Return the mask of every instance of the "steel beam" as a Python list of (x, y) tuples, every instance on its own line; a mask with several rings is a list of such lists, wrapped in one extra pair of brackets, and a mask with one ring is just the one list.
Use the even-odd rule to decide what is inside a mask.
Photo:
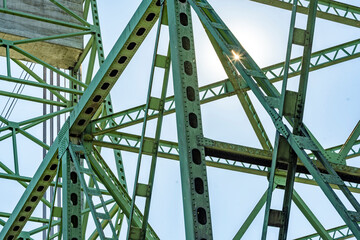
[[(267, 168), (271, 166), (271, 157), (272, 153), (269, 151), (233, 144), (212, 140), (207, 138), (199, 139), (199, 144), (205, 147), (206, 165), (208, 166), (250, 173), (265, 176), (267, 175)], [(138, 153), (139, 149), (140, 136), (131, 134), (119, 132), (111, 136), (118, 139), (117, 143), (113, 143), (104, 141), (93, 140), (94, 145), (108, 148), (121, 150), (136, 153)], [(346, 181), (348, 181), (348, 186), (357, 187), (360, 182), (360, 168), (346, 166), (339, 164), (332, 164), (332, 166), (341, 177)], [(179, 160), (179, 152), (178, 143), (169, 141), (160, 140), (159, 144), (158, 155), (160, 157), (173, 160)], [(297, 182), (300, 182), (313, 184), (311, 179), (305, 166), (300, 162), (298, 162), (297, 169), (297, 177), (303, 177), (311, 181), (302, 181), (298, 178)], [(287, 163), (284, 161), (279, 161), (279, 169), (283, 170), (287, 169)], [(145, 137), (145, 141), (149, 146), (153, 145), (154, 139), (152, 138)], [(315, 161), (315, 165), (322, 171), (326, 169), (320, 163)], [(144, 151), (144, 155), (151, 155), (150, 151)]]
[[(307, 15), (307, 24), (306, 29), (295, 28), (297, 13), (297, 0), (293, 4), (289, 33), (284, 71), (284, 75), (278, 109), (280, 120), (285, 116), (289, 118), (293, 121), (292, 128), (293, 135), (301, 136), (301, 130), (303, 122), (303, 118), (310, 65), (312, 47), (313, 43), (317, 6), (318, 0), (311, 1)], [(279, 236), (279, 240), (285, 240), (287, 236), (294, 185), (298, 158), (294, 151), (287, 142), (281, 132), (277, 130), (275, 138), (275, 147), (273, 152), (272, 163), (269, 176), (268, 196), (265, 210), (262, 237), (263, 240), (267, 238), (267, 230), (269, 226), (280, 227)], [(277, 166), (277, 162), (281, 159), (285, 160), (288, 164), (285, 183), (283, 187), (285, 191), (283, 199), (282, 210), (271, 209), (272, 195)], [(296, 92), (288, 91), (288, 76), (292, 49), (294, 44), (299, 45), (303, 47), (303, 54), (301, 64), (301, 71), (299, 84)], [(280, 216), (280, 221), (270, 221), (276, 219), (276, 215)]]
[(174, 86), (174, 94), (176, 109), (177, 132), (179, 143), (180, 170), (181, 176), (183, 203), (183, 208), (185, 220), (185, 227), (186, 239), (192, 240), (195, 239), (213, 239), (207, 178), (204, 147), (196, 141), (203, 136), (197, 73), (194, 44), (191, 11), (190, 5), (187, 1), (179, 0), (169, 0), (167, 3), (170, 38), (171, 57)]
[(267, 192), (268, 194), (267, 189), (260, 199), (251, 212), (243, 224), (234, 237), (233, 240), (240, 240), (243, 236), (247, 230), (258, 214), (266, 202)]
[[(164, 107), (164, 101), (166, 97), (169, 77), (170, 63), (170, 47), (168, 47), (168, 51), (166, 56), (158, 54), (159, 44), (165, 9), (165, 2), (162, 7), (158, 23), (154, 50), (147, 96), (144, 121), (142, 127), (138, 158), (136, 167), (134, 185), (133, 190), (131, 210), (128, 227), (127, 238), (130, 239), (144, 240), (150, 212), (150, 206), (155, 175), (158, 149), (162, 126)], [(150, 167), (145, 170), (146, 174), (145, 175), (149, 174), (146, 181), (140, 179), (140, 175), (144, 176), (144, 171), (141, 175), (141, 169), (144, 169), (143, 162), (143, 151), (147, 148), (144, 140), (148, 125), (148, 114), (150, 109), (154, 109), (159, 112), (159, 116), (156, 120), (155, 136), (151, 152), (152, 153)], [(144, 215), (141, 228), (134, 226), (133, 221), (134, 207), (138, 198), (145, 200), (145, 204), (143, 214)], [(162, 85), (160, 98), (153, 97), (154, 88), (153, 84), (154, 82), (154, 75), (156, 68), (160, 68), (164, 69)]]
[[(61, 134), (75, 136), (80, 136), (99, 107), (104, 101), (106, 95), (125, 67), (140, 44), (143, 39), (139, 40), (138, 31), (142, 26), (128, 25), (127, 30), (132, 29), (132, 33), (128, 37), (129, 41), (123, 42), (124, 48), (118, 48), (119, 52), (116, 51), (112, 52), (113, 62), (106, 61), (107, 67), (102, 67), (95, 77), (96, 83), (91, 86), (92, 90), (87, 91), (81, 106), (75, 109), (65, 127)], [(204, 148), (205, 154), (208, 155), (206, 163), (209, 166), (217, 166), (229, 169), (242, 168), (242, 171), (255, 172), (260, 175), (265, 175), (267, 169), (265, 163), (257, 165), (252, 160), (267, 162), (261, 158), (254, 158), (254, 155), (250, 154), (244, 152), (240, 154), (232, 149), (233, 145), (214, 141), (212, 145), (202, 144), (201, 139), (195, 144)], [(36, 173), (36, 179), (32, 181), (29, 187), (31, 189), (25, 192), (18, 205), (9, 219), (9, 221), (16, 224), (9, 226), (8, 222), (3, 230), (7, 227), (9, 232), (16, 228), (10, 229), (13, 226), (22, 228), (28, 218), (26, 214), (30, 215), (32, 211), (28, 213), (24, 207), (28, 207), (29, 199), (35, 197), (37, 186), (42, 186), (46, 188), (50, 184), (42, 179), (44, 172), (51, 172), (52, 161), (57, 162), (56, 157), (62, 154), (66, 137), (62, 136), (62, 138), (57, 139), (55, 142), (56, 147), (51, 147), (50, 152), (50, 156), (46, 156), (40, 167)], [(204, 87), (199, 98), (201, 103), (208, 102), (228, 96), (234, 95), (238, 89), (234, 89), (228, 80)], [(319, 56), (315, 63), (310, 66), (310, 71), (353, 58), (358, 56), (356, 45), (359, 43), (356, 43), (355, 47), (349, 51), (349, 48), (337, 48), (335, 52), (334, 58), (324, 55)], [(142, 121), (141, 114), (142, 106), (139, 106), (134, 112), (132, 108), (120, 117), (129, 116), (128, 114), (134, 114), (141, 117), (134, 119), (119, 124), (117, 129), (132, 125)], [(146, 27), (152, 24), (157, 18), (156, 10), (154, 12), (147, 9), (139, 22), (146, 23), (145, 36), (150, 29)], [(360, 149), (356, 151), (356, 144), (359, 144), (359, 140), (352, 139), (351, 144), (346, 144), (346, 157), (360, 156)], [(351, 175), (358, 175), (358, 171), (346, 166), (332, 165), (335, 170), (339, 173), (338, 169), (349, 174), (349, 180), (354, 181)], [(282, 67), (277, 66), (264, 73), (272, 75), (271, 82), (279, 81), (281, 78), (282, 69), (279, 74), (275, 73)], [(108, 133), (115, 139), (116, 133), (112, 132), (114, 129), (107, 127), (94, 130), (94, 135), (98, 135)], [(115, 124), (114, 116), (109, 116), (102, 119), (94, 124), (102, 122), (104, 126)], [(136, 151), (137, 147), (120, 145), (116, 147), (100, 141), (99, 146), (109, 146), (118, 149), (127, 147), (131, 151)], [(167, 152), (162, 149), (162, 155), (174, 159), (178, 159), (178, 154), (173, 152)], [(0, 174), (0, 177), (23, 180), (29, 179), (20, 176), (16, 176)], [(175, 109), (173, 106), (174, 100), (172, 97), (169, 111), (164, 114), (174, 113)], [(149, 8), (156, 9), (154, 1), (148, 1), (144, 0), (142, 5), (153, 4)], [(330, 9), (334, 5), (339, 6), (337, 2), (324, 0), (323, 2), (328, 2)], [(148, 24), (146, 21), (150, 14), (155, 12), (155, 17)], [(248, 83), (243, 83), (240, 89), (246, 90), (250, 89)], [(294, 67), (292, 69), (293, 77), (299, 73), (298, 68)], [(118, 66), (122, 57), (126, 57), (125, 61), (121, 67)], [(36, 125), (39, 120), (30, 123), (23, 128)], [(135, 47), (130, 51), (127, 46), (135, 42)], [(149, 119), (157, 117), (158, 113), (155, 110)], [(336, 58), (340, 52), (345, 53), (345, 57)], [(100, 96), (99, 104), (92, 101), (98, 96)], [(53, 88), (52, 85), (50, 89), (57, 91), (65, 89), (57, 88)], [(236, 159), (232, 166), (232, 162), (223, 158)], [(173, 149), (179, 149), (172, 146), (177, 143), (171, 143), (169, 148)], [(91, 1), (86, 1), (85, 6), (90, 6)], [(297, 173), (305, 175), (308, 171), (306, 170), (302, 172)], [(348, 12), (354, 14), (354, 10), (351, 8)], [(16, 132), (16, 129), (12, 128), (13, 136)], [(168, 142), (159, 147), (166, 147)], [(36, 86), (42, 87), (42, 85), (35, 83)], [(257, 167), (259, 169), (255, 169), (247, 166)], [(0, 237), (2, 237), (4, 231), (1, 231)], [(5, 130), (12, 130), (9, 126)], [(24, 218), (16, 220), (19, 216)], [(316, 166), (321, 170), (321, 165)], [(51, 179), (53, 178), (52, 174), (49, 174)], [(339, 174), (343, 179), (347, 178)], [(222, 158), (222, 160), (216, 159), (217, 157)], [(107, 89), (100, 89), (105, 86)], [(313, 183), (315, 180), (308, 180)], [(301, 165), (297, 167), (301, 170)], [(34, 209), (37, 203), (34, 203)], [(114, 69), (117, 71), (115, 75)], [(348, 5), (344, 4), (345, 8)], [(240, 149), (241, 146), (236, 146)]]
[[(360, 39), (359, 39), (343, 44), (337, 45), (323, 50), (312, 53), (311, 63), (309, 71), (313, 71), (351, 60), (360, 56)], [(143, 120), (145, 105), (141, 105), (104, 117), (92, 121), (91, 124), (94, 129), (94, 134), (99, 135), (133, 125), (142, 122)], [(237, 94), (228, 78), (225, 80), (213, 83), (199, 88), (200, 100), (201, 104), (207, 103)], [(279, 81), (283, 78), (284, 70), (284, 61), (264, 68), (262, 70), (272, 83)], [(294, 77), (300, 75), (301, 57), (298, 57), (290, 60), (289, 77)], [(166, 97), (166, 106), (164, 116), (175, 112), (174, 96)], [(108, 122), (112, 122), (104, 129), (96, 126), (102, 122)], [(241, 90), (249, 91), (251, 89), (244, 83), (239, 86)], [(150, 113), (149, 119), (153, 119), (157, 117), (157, 111), (151, 111)]]
[(58, 136), (49, 150), (45, 158), (40, 165), (28, 187), (20, 199), (13, 213), (0, 233), (0, 239), (5, 239), (9, 240), (14, 239), (18, 236), (40, 199), (38, 195), (43, 195), (56, 173), (58, 149), (62, 153), (64, 146), (67, 146), (69, 135), (81, 135), (90, 120), (117, 80), (156, 21), (161, 7), (157, 5), (157, 1), (145, 0), (140, 5), (133, 17), (121, 35), (91, 83), (87, 88), (78, 104), (76, 105), (69, 118), (60, 131)]
[(56, 174), (56, 170), (58, 166), (57, 149), (53, 147), (50, 149), (43, 162), (47, 164), (41, 164), (32, 179), (32, 180), (19, 201), (5, 225), (0, 234), (0, 239), (4, 239), (9, 240), (15, 239), (20, 233), (22, 229), (34, 210), (37, 205), (44, 194), (47, 188)]
[[(360, 205), (341, 179), (336, 173), (324, 155), (323, 149), (305, 126), (301, 124), (300, 129), (301, 136), (295, 135), (283, 121), (279, 113), (274, 109), (279, 107), (272, 104), (272, 100), (280, 98), (277, 90), (268, 80), (256, 63), (246, 51), (212, 8), (206, 0), (199, 0), (197, 1), (189, 0), (190, 3), (202, 22), (211, 33), (229, 60), (229, 65), (233, 66), (234, 70), (242, 76), (252, 90), (254, 94), (267, 112), (271, 118), (277, 130), (286, 140), (294, 151), (304, 164), (339, 214), (348, 225), (355, 235), (360, 238), (360, 229), (356, 222), (357, 217), (360, 213)], [(337, 196), (330, 184), (334, 183), (339, 187), (356, 211), (349, 210)], [(313, 151), (319, 161), (323, 164), (327, 171), (326, 176), (322, 175), (317, 167), (313, 163), (305, 151), (306, 149)], [(237, 60), (232, 61), (234, 51), (243, 56)], [(293, 123), (292, 119), (288, 119), (290, 123)], [(301, 83), (300, 88), (303, 87)]]
[(324, 240), (330, 240), (332, 239), (329, 234), (324, 228), (323, 226), (303, 200), (298, 193), (294, 190), (293, 194), (292, 199), (297, 206), (307, 219), (309, 222)]
[[(331, 0), (320, 0), (318, 10), (317, 17), (343, 24), (355, 27), (360, 27), (360, 23), (359, 19), (360, 15), (360, 9), (359, 7), (344, 3)], [(292, 10), (293, 0), (287, 1), (288, 0), (250, 0), (252, 1), (284, 9), (288, 10)], [(305, 14), (307, 14), (309, 1), (307, 0), (299, 0), (298, 3), (298, 12)]]
[(85, 129), (87, 125), (123, 71), (155, 23), (159, 15), (160, 8), (155, 1), (146, 0), (142, 2), (131, 20), (121, 35), (106, 59), (84, 93), (79, 103), (71, 114), (70, 119), (70, 133), (74, 135), (80, 135)]
[(69, 152), (66, 147), (66, 149), (62, 157), (62, 172), (63, 186), (62, 217), (62, 221), (63, 239), (66, 240), (81, 239), (81, 210), (82, 206), (81, 202), (82, 196), (81, 192), (80, 179), (76, 171), (74, 163), (75, 159), (72, 160)]
[[(326, 231), (330, 234), (331, 238), (331, 239), (338, 240), (343, 240), (352, 238), (353, 240), (354, 236), (351, 231), (348, 227), (347, 225), (342, 225), (344, 226), (341, 226), (329, 229)], [(316, 240), (320, 239), (320, 235), (317, 233), (309, 235), (302, 237), (294, 239), (296, 240)]]
[(346, 157), (349, 153), (350, 151), (354, 146), (360, 134), (360, 121), (359, 121), (350, 135), (346, 141), (342, 146), (339, 152), (339, 157), (342, 159), (346, 159)]
[[(332, 239), (327, 231), (326, 231), (318, 220), (298, 194), (295, 190), (294, 192), (293, 199), (294, 202), (305, 216), (312, 225), (317, 231), (322, 238), (322, 239), (326, 239), (328, 240)], [(240, 240), (244, 235), (247, 230), (266, 202), (267, 193), (268, 189), (266, 191), (256, 205), (237, 233), (236, 234), (233, 239), (236, 240)], [(272, 189), (275, 189), (275, 185), (274, 188)]]
[[(131, 198), (128, 194), (126, 190), (122, 185), (102, 158), (95, 148), (92, 148), (92, 154), (90, 151), (91, 147), (91, 142), (85, 142), (85, 147), (87, 156), (89, 159), (93, 170), (101, 182), (106, 188), (109, 192), (117, 204), (123, 211), (124, 214), (128, 217), (130, 216), (131, 204)], [(142, 223), (142, 215), (138, 208), (135, 205), (134, 212), (133, 222), (136, 226), (140, 227)], [(152, 240), (160, 239), (159, 238), (150, 225), (148, 225), (146, 234), (146, 238)]]

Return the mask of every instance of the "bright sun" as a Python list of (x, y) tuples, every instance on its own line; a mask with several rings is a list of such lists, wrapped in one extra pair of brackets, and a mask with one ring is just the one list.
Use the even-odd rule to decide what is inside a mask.
[(231, 51), (233, 55), (233, 59), (236, 61), (240, 60), (240, 55), (238, 54), (233, 50)]

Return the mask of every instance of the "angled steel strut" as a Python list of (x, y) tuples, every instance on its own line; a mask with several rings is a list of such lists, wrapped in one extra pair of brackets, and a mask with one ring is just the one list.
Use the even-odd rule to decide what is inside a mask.
[[(285, 123), (278, 111), (280, 100), (280, 95), (275, 88), (250, 56), (237, 40), (206, 0), (189, 0), (190, 3), (205, 27), (210, 32), (228, 60), (229, 65), (233, 67), (235, 74), (240, 74), (244, 79), (262, 105), (270, 116), (279, 134), (283, 136), (297, 156), (303, 163), (342, 218), (352, 231), (357, 238), (360, 238), (360, 229), (357, 223), (360, 218), (360, 205), (341, 179), (334, 170), (325, 156), (323, 149), (309, 131), (303, 124), (299, 124), (299, 131), (294, 134)], [(348, 210), (329, 184), (337, 185), (354, 208), (355, 211)], [(310, 159), (305, 150), (311, 150), (314, 154), (319, 162), (325, 167), (327, 173), (321, 173), (312, 160)], [(304, 96), (299, 98), (300, 102), (296, 101), (296, 110), (301, 105)], [(239, 60), (233, 61), (234, 52), (241, 56)], [(295, 120), (295, 126), (291, 119), (287, 121), (297, 128), (296, 124), (301, 123)], [(283, 221), (281, 213), (279, 217), (281, 223)], [(306, 84), (300, 88), (306, 89)]]
[[(164, 5), (162, 5), (159, 20), (156, 39), (152, 65), (151, 69), (149, 85), (148, 89), (147, 102), (145, 109), (145, 115), (142, 130), (142, 138), (141, 136), (138, 155), (132, 199), (131, 210), (129, 219), (129, 223), (127, 235), (127, 239), (145, 240), (145, 235), (149, 216), (153, 185), (154, 185), (155, 171), (157, 161), (160, 138), (161, 131), (164, 112), (165, 102), (169, 77), (170, 59), (170, 53), (169, 49), (166, 57), (158, 53), (158, 49), (160, 37), (161, 28), (164, 23), (163, 21)], [(159, 116), (156, 120), (155, 140), (150, 144), (145, 140), (145, 136), (149, 114), (149, 110), (153, 110), (158, 112)], [(145, 198), (144, 217), (141, 228), (133, 224), (134, 208), (138, 197)], [(163, 83), (160, 98), (152, 97), (153, 91), (154, 73), (156, 68), (164, 69)], [(141, 169), (146, 170), (142, 166), (142, 157), (145, 152), (151, 153), (151, 163), (149, 168), (145, 173), (149, 173), (148, 180), (142, 183), (139, 178)]]

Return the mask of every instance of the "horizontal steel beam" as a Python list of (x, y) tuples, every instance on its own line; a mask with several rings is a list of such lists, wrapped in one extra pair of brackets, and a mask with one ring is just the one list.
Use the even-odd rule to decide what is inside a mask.
[(12, 92), (0, 91), (0, 96), (4, 96), (12, 98), (15, 98), (24, 100), (29, 101), (46, 104), (52, 105), (54, 106), (67, 107), (67, 104), (62, 102), (54, 101), (41, 98), (31, 96), (20, 94), (14, 93)]
[[(207, 166), (225, 169), (259, 175), (266, 176), (268, 175), (268, 168), (271, 164), (271, 159), (272, 153), (269, 151), (216, 141), (204, 138), (200, 143), (205, 146), (206, 162)], [(114, 143), (94, 140), (93, 145), (136, 153), (139, 151), (139, 144), (141, 137), (138, 135), (118, 132), (108, 134), (118, 141)], [(360, 192), (360, 168), (359, 168), (336, 164), (332, 164), (333, 167), (337, 172), (346, 182), (346, 183), (353, 192)], [(159, 144), (158, 156), (166, 159), (179, 160), (178, 151), (178, 144), (175, 142), (161, 140)], [(298, 163), (297, 182), (316, 185), (307, 171), (303, 164), (299, 161)], [(145, 137), (145, 146), (149, 146), (149, 149), (144, 148), (144, 155), (151, 155), (151, 147), (153, 144), (154, 139)], [(288, 164), (284, 162), (280, 162), (280, 169), (286, 169)], [(325, 169), (320, 163), (316, 162), (317, 167), (321, 170)], [(281, 170), (278, 174), (281, 175)]]
[[(327, 231), (333, 239), (343, 240), (353, 238), (354, 236), (351, 231), (346, 224), (341, 226), (329, 229)], [(294, 239), (296, 240), (316, 240), (320, 239), (320, 237), (318, 233), (316, 233), (314, 234), (309, 235), (302, 237)]]
[[(360, 57), (360, 38), (352, 41), (315, 52), (312, 55), (310, 70), (311, 71), (317, 70), (356, 58)], [(142, 123), (145, 109), (145, 104), (135, 107), (97, 119), (92, 121), (91, 124), (94, 129), (94, 134), (99, 135), (126, 127), (136, 124)], [(199, 88), (200, 100), (201, 104), (207, 103), (227, 97), (232, 96), (236, 94), (229, 80), (225, 78), (225, 80), (213, 83)], [(262, 70), (272, 83), (279, 81), (282, 79), (284, 71), (284, 61), (264, 68)], [(300, 75), (301, 63), (301, 57), (291, 59), (289, 73), (289, 77), (294, 77)], [(164, 114), (167, 115), (175, 112), (175, 105), (173, 96), (171, 96), (166, 98), (165, 110)], [(97, 128), (97, 124), (103, 122), (112, 122), (104, 129)], [(149, 119), (153, 119), (157, 117), (157, 111), (149, 111)], [(244, 83), (240, 88), (247, 91), (251, 89)]]
[(49, 84), (45, 83), (40, 83), (28, 80), (17, 78), (0, 75), (0, 80), (4, 80), (4, 81), (22, 84), (37, 87), (52, 90), (56, 90), (56, 91), (69, 93), (73, 94), (82, 95), (84, 91), (80, 91), (75, 89), (67, 88), (59, 86)]
[[(244, 146), (239, 146), (232, 144), (210, 140), (205, 139), (204, 143), (205, 149), (205, 155), (209, 156), (245, 162), (245, 163), (256, 164), (262, 166), (271, 167), (271, 154), (266, 157), (265, 151), (259, 149), (254, 153), (248, 154), (244, 154)], [(360, 183), (360, 168), (353, 167), (337, 164), (332, 164), (332, 166), (339, 176), (345, 181), (356, 183)], [(298, 173), (309, 174), (309, 173), (301, 161), (298, 161), (296, 170)], [(288, 168), (288, 163), (282, 160), (278, 160), (278, 168), (285, 170)], [(324, 167), (319, 161), (314, 161), (314, 163), (320, 171), (326, 172)], [(263, 155), (259, 155), (260, 152)]]
[[(317, 13), (317, 17), (331, 21), (355, 27), (360, 27), (360, 20), (359, 22), (360, 14), (360, 8), (356, 6), (351, 5), (344, 3), (331, 0), (319, 0), (318, 3)], [(293, 0), (250, 0), (252, 1), (284, 9), (291, 10), (293, 4)], [(300, 13), (307, 14), (309, 1), (307, 0), (299, 0), (297, 10)]]

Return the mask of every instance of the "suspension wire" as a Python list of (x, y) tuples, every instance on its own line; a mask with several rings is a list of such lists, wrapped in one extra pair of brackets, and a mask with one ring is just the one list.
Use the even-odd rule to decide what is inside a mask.
[[(11, 103), (13, 103), (10, 110), (10, 107), (8, 112), (9, 112), (7, 117), (9, 118), (14, 109), (16, 105), (18, 100), (17, 98), (13, 98), (13, 102)], [(21, 94), (23, 91), (26, 85), (25, 84), (21, 84), (17, 92), (19, 94)], [(26, 71), (24, 78), (22, 79), (27, 80), (29, 80), (30, 76), (31, 75), (27, 72)], [(30, 70), (33, 70), (35, 66), (35, 63), (30, 63), (29, 66)], [(24, 72), (24, 69), (20, 77), (21, 79), (21, 77)]]
[[(2, 116), (7, 107), (11, 99), (14, 100), (13, 98), (9, 97), (5, 106), (4, 107), (4, 108), (1, 113)], [(12, 91), (12, 93), (14, 93), (16, 89), (16, 87), (20, 84), (16, 83)], [(22, 78), (22, 76), (24, 72), (24, 69), (21, 73), (19, 78)], [(4, 116), (6, 119), (6, 115), (9, 113), (7, 112), (5, 116)], [(9, 112), (10, 106), (8, 110)], [(20, 90), (21, 85), (19, 88)], [(26, 65), (28, 64), (27, 62)]]
[[(18, 101), (18, 99), (16, 98), (9, 97), (0, 115), (4, 117), (6, 119), (8, 119), (12, 113)], [(21, 94), (23, 91), (25, 87), (25, 84), (22, 84), (16, 83), (12, 91), (12, 93), (16, 92), (17, 94)], [(30, 74), (24, 70), (21, 73), (19, 78), (22, 79), (22, 76), (24, 80), (29, 80), (30, 76)], [(35, 66), (35, 63), (30, 62), (27, 62), (26, 65), (27, 67), (28, 65), (29, 69), (33, 70)], [(5, 123), (1, 122), (0, 125), (0, 127), (3, 127)], [(6, 111), (5, 115), (3, 115), (5, 111)]]

